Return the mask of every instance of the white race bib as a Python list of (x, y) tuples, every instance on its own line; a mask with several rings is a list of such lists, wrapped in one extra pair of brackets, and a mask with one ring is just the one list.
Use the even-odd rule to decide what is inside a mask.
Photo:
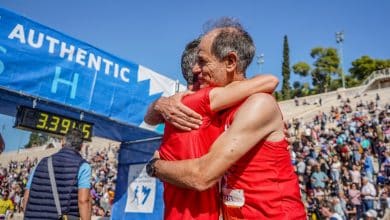
[(232, 189), (222, 188), (223, 197), (223, 201), (224, 205), (232, 207), (236, 207), (238, 208), (244, 206), (245, 203), (244, 190), (240, 189)]

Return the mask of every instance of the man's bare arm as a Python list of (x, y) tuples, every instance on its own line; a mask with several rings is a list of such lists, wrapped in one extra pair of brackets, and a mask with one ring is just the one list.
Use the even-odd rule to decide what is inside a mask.
[(29, 198), (29, 194), (30, 190), (29, 189), (25, 189), (24, 195), (23, 198), (23, 202), (22, 207), (23, 205), (23, 210), (26, 211), (26, 208), (27, 202)]
[(149, 104), (148, 110), (144, 118), (145, 122), (151, 125), (156, 125), (164, 122), (164, 120), (169, 122), (176, 127), (182, 130), (187, 131), (199, 128), (202, 122), (202, 117), (197, 113), (188, 107), (181, 103), (181, 99), (186, 95), (190, 94), (190, 92), (185, 92), (183, 93), (178, 93), (172, 96), (168, 97), (162, 97), (157, 100), (150, 105)]
[(164, 118), (163, 118), (162, 114), (155, 109), (156, 104), (160, 99), (164, 99), (166, 97), (161, 97), (161, 98), (156, 100), (151, 104), (148, 107), (147, 113), (146, 113), (144, 117), (144, 121), (150, 125), (156, 125), (164, 122)]
[(90, 220), (91, 218), (91, 208), (90, 193), (90, 189), (88, 188), (79, 188), (78, 191), (78, 204), (80, 216), (81, 220)]
[[(191, 109), (181, 103), (182, 97), (188, 94), (188, 92), (184, 93), (179, 93), (170, 97), (162, 97), (149, 105), (147, 113), (144, 118), (145, 122), (151, 125), (156, 125), (164, 122), (164, 120), (169, 122), (178, 128), (185, 131), (189, 131), (193, 129), (197, 129), (201, 124), (201, 116)], [(259, 75), (247, 80), (239, 81), (234, 82), (224, 87), (214, 88), (210, 93), (210, 106), (213, 111), (218, 111), (232, 106), (236, 104), (240, 101), (255, 93), (260, 92), (272, 93), (278, 84), (278, 79), (272, 75)]]
[(275, 76), (271, 75), (258, 75), (253, 78), (239, 81), (232, 82), (224, 87), (219, 87), (215, 88), (210, 91), (210, 106), (211, 110), (215, 111), (219, 111), (233, 106), (239, 102), (253, 94), (261, 92), (266, 93), (272, 93), (278, 85), (279, 81)]
[[(269, 139), (271, 133), (283, 126), (282, 120), (277, 118), (281, 116), (274, 98), (266, 94), (255, 94), (248, 98), (236, 113), (235, 118), (232, 124), (213, 144), (209, 152), (200, 158), (188, 160), (176, 161), (170, 161), (158, 160), (155, 164), (157, 177), (172, 184), (182, 187), (189, 188), (201, 191), (213, 186), (225, 172), (228, 168), (244, 155), (261, 140), (265, 138)], [(275, 140), (283, 137), (282, 128), (279, 135), (272, 135)]]

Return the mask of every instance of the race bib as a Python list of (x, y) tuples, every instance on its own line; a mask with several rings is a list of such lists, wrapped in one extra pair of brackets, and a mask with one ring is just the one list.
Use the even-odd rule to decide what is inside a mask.
[(240, 189), (230, 189), (224, 188), (222, 189), (223, 197), (223, 201), (224, 205), (231, 207), (235, 207), (238, 208), (244, 206), (245, 203), (244, 190)]

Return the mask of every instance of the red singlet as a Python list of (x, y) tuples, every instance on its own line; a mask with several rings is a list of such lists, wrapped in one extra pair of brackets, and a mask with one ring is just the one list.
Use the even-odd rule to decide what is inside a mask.
[[(224, 219), (241, 219), (266, 220), (270, 219), (285, 220), (306, 219), (305, 209), (301, 199), (297, 176), (294, 172), (288, 148), (288, 141), (284, 140), (276, 142), (261, 141), (234, 164), (226, 173), (223, 179), (222, 187), (223, 205)], [(238, 105), (225, 113), (224, 118), (225, 127), (231, 124), (235, 113), (241, 105)]]
[[(203, 122), (201, 126), (198, 130), (193, 130), (189, 132), (185, 132), (177, 129), (169, 123), (165, 124), (163, 140), (160, 150), (160, 155), (163, 160), (181, 160), (201, 157), (208, 152), (212, 144), (221, 133), (220, 125), (220, 121), (210, 109), (209, 93), (212, 87), (202, 89), (191, 95), (185, 96), (181, 102), (203, 116)], [(218, 194), (218, 188), (215, 186), (205, 191), (201, 192), (177, 187), (168, 183), (164, 183), (164, 197), (165, 209), (164, 218), (173, 220), (192, 219), (213, 219), (217, 220), (219, 215)]]

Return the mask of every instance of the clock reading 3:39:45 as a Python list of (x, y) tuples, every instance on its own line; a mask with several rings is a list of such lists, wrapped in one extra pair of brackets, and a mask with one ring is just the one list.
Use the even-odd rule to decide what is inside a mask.
[(18, 108), (18, 112), (16, 122), (16, 127), (21, 128), (26, 128), (29, 130), (38, 130), (59, 135), (64, 135), (72, 128), (79, 128), (83, 133), (85, 140), (91, 140), (92, 134), (93, 124), (88, 122), (83, 121), (56, 114), (27, 107), (22, 106)]

